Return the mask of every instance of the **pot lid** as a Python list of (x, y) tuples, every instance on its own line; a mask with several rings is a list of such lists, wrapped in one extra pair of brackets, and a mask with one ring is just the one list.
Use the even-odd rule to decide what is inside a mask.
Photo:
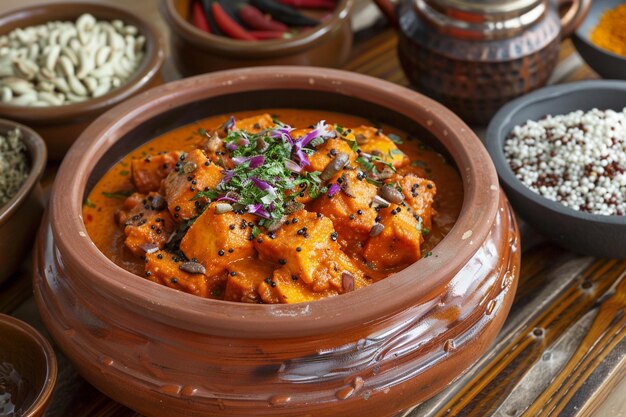
[(542, 0), (427, 0), (434, 7), (449, 9), (454, 9), (467, 12), (474, 14), (481, 14), (492, 15), (521, 13), (537, 6)]

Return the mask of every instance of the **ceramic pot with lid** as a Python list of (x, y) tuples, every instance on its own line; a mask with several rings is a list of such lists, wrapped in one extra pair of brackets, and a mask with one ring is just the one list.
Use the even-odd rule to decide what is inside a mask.
[[(559, 44), (562, 39), (572, 34), (587, 14), (591, 0), (504, 0), (401, 0), (397, 11), (399, 36), (398, 50), (401, 63), (408, 78), (418, 89), (441, 102), (453, 110), (469, 123), (486, 124), (494, 113), (506, 102), (546, 84), (558, 60)], [(380, 0), (379, 4), (387, 2)]]

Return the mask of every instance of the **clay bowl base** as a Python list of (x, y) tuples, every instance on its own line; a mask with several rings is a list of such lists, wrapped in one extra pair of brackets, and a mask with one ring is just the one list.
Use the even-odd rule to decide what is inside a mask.
[[(406, 313), (408, 321), (395, 327), (396, 337), (376, 335), (348, 342), (330, 352), (320, 353), (315, 340), (296, 340), (290, 351), (276, 351), (271, 341), (217, 338), (153, 323), (135, 330), (128, 328), (117, 311), (96, 310), (90, 305), (88, 292), (76, 292), (58, 267), (50, 225), (46, 220), (40, 229), (40, 243), (36, 249), (35, 296), (45, 324), (59, 345), (87, 380), (108, 396), (147, 416), (249, 416), (257, 410), (264, 410), (257, 415), (324, 417), (354, 415), (385, 417), (391, 415), (434, 396), (460, 375), (485, 352), (498, 333), (509, 311), (516, 289), (520, 258), (518, 230), (510, 207), (502, 193), (497, 218), (488, 238), (450, 283), (445, 294), (434, 294)], [(244, 361), (258, 363), (251, 375), (241, 364), (224, 362), (216, 353), (224, 349), (237, 350)], [(262, 397), (254, 385), (275, 385), (275, 395)], [(162, 332), (168, 332), (173, 339), (186, 341), (184, 346), (161, 339)], [(233, 391), (227, 389), (228, 379), (240, 379), (240, 389)], [(333, 368), (347, 362), (355, 366), (348, 371)], [(184, 364), (174, 365), (172, 358), (186, 357)], [(395, 383), (388, 383), (388, 372), (394, 374)], [(448, 328), (441, 322), (451, 322)]]

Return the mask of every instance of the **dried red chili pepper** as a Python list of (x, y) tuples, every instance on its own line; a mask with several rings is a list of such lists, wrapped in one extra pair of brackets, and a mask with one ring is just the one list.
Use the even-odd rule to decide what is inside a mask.
[(260, 31), (286, 32), (288, 29), (287, 25), (273, 20), (255, 7), (250, 5), (243, 5), (239, 10), (238, 14), (240, 18), (246, 25), (255, 30)]
[(333, 10), (337, 7), (336, 1), (330, 0), (277, 0), (284, 5), (293, 7), (297, 8), (312, 9), (316, 9)]
[(211, 12), (220, 30), (221, 30), (230, 37), (236, 39), (253, 41), (257, 40), (251, 35), (228, 15), (219, 3), (215, 2), (211, 6)]
[(202, 6), (199, 2), (194, 2), (192, 9), (192, 17), (194, 26), (199, 29), (207, 33), (211, 33), (210, 27), (209, 27), (207, 19)]

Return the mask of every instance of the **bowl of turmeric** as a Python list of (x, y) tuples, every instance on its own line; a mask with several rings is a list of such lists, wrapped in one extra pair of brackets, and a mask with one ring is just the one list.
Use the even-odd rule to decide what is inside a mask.
[(626, 33), (624, 26), (626, 19), (626, 2), (622, 0), (597, 0), (592, 3), (588, 15), (573, 37), (574, 44), (578, 52), (589, 66), (603, 78), (612, 79), (626, 79)]
[(107, 395), (145, 415), (268, 416), (391, 416), (439, 392), (484, 353), (504, 322), (516, 289), (520, 258), (518, 229), (506, 198), (499, 187), (495, 168), (480, 141), (456, 115), (424, 96), (388, 82), (343, 71), (305, 67), (260, 67), (227, 71), (177, 81), (152, 90), (116, 107), (93, 123), (72, 148), (59, 171), (46, 218), (40, 227), (35, 256), (34, 292), (44, 323), (57, 343), (86, 379)]

